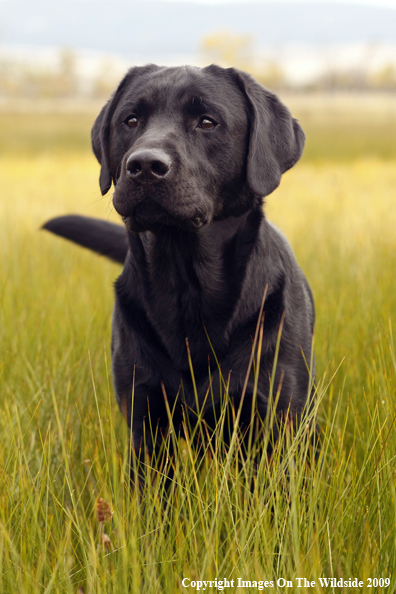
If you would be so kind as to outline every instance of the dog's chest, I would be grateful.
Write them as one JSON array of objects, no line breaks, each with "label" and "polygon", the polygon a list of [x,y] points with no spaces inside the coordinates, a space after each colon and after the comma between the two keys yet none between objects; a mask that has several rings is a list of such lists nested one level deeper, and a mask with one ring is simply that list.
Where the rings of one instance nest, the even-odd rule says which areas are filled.
[{"label": "dog's chest", "polygon": [[213,254],[198,252],[188,245],[175,243],[144,245],[144,237],[139,246],[135,245],[131,253],[131,259],[123,273],[125,290],[121,298],[125,304],[124,311],[128,310],[131,332],[139,334],[143,340],[146,338],[142,318],[144,317],[173,366],[181,371],[189,370],[189,354],[195,370],[204,366],[207,371],[208,357],[220,358],[228,348],[230,338],[229,323],[232,318],[239,294],[235,280],[226,273],[222,259],[217,253]]},{"label": "dog's chest", "polygon": [[226,331],[229,320],[234,312],[227,297],[226,284],[219,274],[217,279],[208,280],[208,275],[216,276],[215,271],[208,268],[204,279],[200,278],[193,264],[189,263],[190,268],[177,269],[173,261],[167,268],[167,280],[151,277],[151,281],[146,290],[146,309],[150,322],[160,336],[161,341],[174,365],[181,370],[187,370],[189,366],[189,355],[195,368],[203,366],[207,368],[208,356],[213,357],[212,349],[219,358],[229,346],[229,335]]}]

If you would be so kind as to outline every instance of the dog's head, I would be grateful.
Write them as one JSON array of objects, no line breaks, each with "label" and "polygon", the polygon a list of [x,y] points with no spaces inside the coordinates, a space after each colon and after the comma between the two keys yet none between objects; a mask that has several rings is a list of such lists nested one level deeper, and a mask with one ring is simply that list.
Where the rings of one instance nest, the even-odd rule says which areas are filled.
[{"label": "dog's head", "polygon": [[216,218],[241,215],[257,204],[280,184],[281,175],[295,164],[302,154],[305,137],[301,127],[275,95],[261,86],[250,75],[234,69],[224,69],[214,65],[201,69],[193,67],[166,68],[150,65],[131,69],[98,117],[92,131],[92,143],[94,152],[101,165],[100,184],[102,195],[109,190],[113,180],[115,187],[113,201],[115,208],[124,219],[129,230],[140,231],[168,224],[196,230]]}]

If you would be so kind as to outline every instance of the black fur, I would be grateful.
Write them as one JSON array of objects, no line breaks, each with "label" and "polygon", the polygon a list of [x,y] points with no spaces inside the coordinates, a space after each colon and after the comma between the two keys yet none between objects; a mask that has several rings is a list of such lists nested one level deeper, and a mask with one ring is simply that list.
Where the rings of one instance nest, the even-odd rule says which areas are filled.
[{"label": "black fur", "polygon": [[119,263],[124,263],[128,249],[128,243],[124,228],[119,225],[78,215],[68,215],[52,219],[44,224],[42,228],[58,235],[63,236],[74,242],[97,252]]},{"label": "black fur", "polygon": [[[125,235],[111,223],[76,217],[62,217],[46,223],[45,228],[126,264],[117,282],[112,335],[112,367],[117,403],[132,427],[134,452],[139,456],[144,435],[149,452],[160,444],[152,442],[147,418],[161,435],[169,424],[164,399],[165,391],[176,423],[180,421],[182,405],[194,424],[196,405],[186,343],[188,339],[200,407],[209,389],[209,364],[215,408],[219,406],[220,374],[213,352],[220,363],[222,376],[229,379],[229,395],[238,408],[247,371],[262,298],[266,291],[263,346],[260,364],[256,408],[262,418],[266,414],[278,332],[283,324],[274,388],[281,391],[276,411],[298,418],[309,397],[311,349],[314,320],[314,307],[311,291],[284,236],[263,216],[262,199],[279,185],[281,176],[301,157],[305,138],[302,129],[279,99],[243,72],[212,66],[202,69],[190,67],[164,68],[152,65],[130,70],[96,120],[92,133],[93,150],[101,165],[100,186],[104,195],[114,182],[113,204],[127,226]],[[250,371],[241,420],[246,425],[250,422],[254,376]],[[209,425],[214,422],[211,398],[204,417]]]}]

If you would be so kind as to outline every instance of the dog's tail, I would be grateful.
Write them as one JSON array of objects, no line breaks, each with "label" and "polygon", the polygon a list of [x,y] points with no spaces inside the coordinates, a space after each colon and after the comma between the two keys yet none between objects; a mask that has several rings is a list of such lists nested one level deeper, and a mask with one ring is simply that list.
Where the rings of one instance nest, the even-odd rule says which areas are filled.
[{"label": "dog's tail", "polygon": [[120,225],[98,219],[77,215],[68,215],[51,219],[44,224],[42,228],[92,250],[113,260],[120,263],[124,263],[128,249],[126,229]]}]

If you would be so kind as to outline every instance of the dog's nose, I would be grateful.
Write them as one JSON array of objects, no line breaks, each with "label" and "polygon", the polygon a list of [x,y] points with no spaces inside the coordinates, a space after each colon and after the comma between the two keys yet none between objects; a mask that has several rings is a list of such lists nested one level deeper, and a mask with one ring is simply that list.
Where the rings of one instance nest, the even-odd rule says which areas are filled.
[{"label": "dog's nose", "polygon": [[141,181],[148,180],[158,180],[166,177],[170,170],[171,164],[171,158],[163,151],[159,149],[146,149],[136,151],[129,156],[126,163],[126,167],[128,176]]}]

